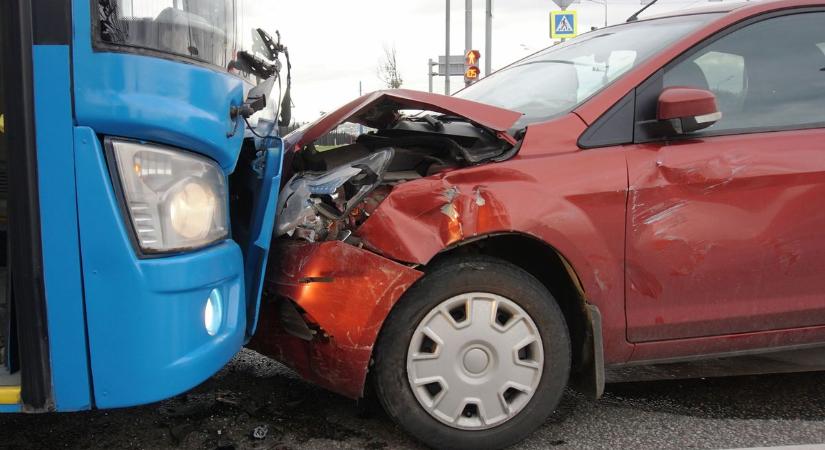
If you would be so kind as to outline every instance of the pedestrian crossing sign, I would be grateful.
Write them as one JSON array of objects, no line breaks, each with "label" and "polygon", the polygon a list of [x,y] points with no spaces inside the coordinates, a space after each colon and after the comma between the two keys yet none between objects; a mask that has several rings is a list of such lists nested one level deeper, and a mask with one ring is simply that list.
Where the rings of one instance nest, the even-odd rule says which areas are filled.
[{"label": "pedestrian crossing sign", "polygon": [[577,36],[577,11],[572,11],[565,10],[561,11],[551,11],[551,38],[555,39],[562,38],[571,38]]}]

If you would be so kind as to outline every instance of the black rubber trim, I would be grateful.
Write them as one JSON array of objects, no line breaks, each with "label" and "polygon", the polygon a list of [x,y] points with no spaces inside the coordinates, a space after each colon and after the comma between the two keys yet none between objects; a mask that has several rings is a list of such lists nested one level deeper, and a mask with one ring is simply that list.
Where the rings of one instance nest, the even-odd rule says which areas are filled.
[{"label": "black rubber trim", "polygon": [[71,2],[68,0],[32,0],[33,20],[33,44],[70,45],[72,37],[71,18]]},{"label": "black rubber trim", "polygon": [[586,149],[627,144],[633,143],[634,134],[635,104],[636,93],[633,89],[607,111],[582,134],[578,142],[579,147]]},{"label": "black rubber trim", "polygon": [[30,0],[8,0],[2,15],[4,37],[2,68],[5,72],[6,105],[4,105],[6,134],[9,148],[15,150],[8,153],[8,175],[10,195],[8,201],[9,218],[10,268],[18,331],[19,355],[23,408],[27,411],[42,411],[52,409],[52,399],[49,346],[40,229],[40,216],[35,125],[32,49],[32,5]]}]

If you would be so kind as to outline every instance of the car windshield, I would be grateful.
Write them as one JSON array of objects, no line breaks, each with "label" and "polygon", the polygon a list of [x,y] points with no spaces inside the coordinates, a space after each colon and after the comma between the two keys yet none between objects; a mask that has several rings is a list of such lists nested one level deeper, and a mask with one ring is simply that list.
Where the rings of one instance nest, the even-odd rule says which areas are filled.
[{"label": "car windshield", "polygon": [[564,44],[551,47],[504,68],[475,84],[459,92],[454,96],[521,112],[525,115],[515,125],[519,128],[569,112],[596,93],[640,63],[675,41],[716,18],[718,14],[701,14],[642,21],[615,26],[584,34]]},{"label": "car windshield", "polygon": [[98,0],[98,35],[102,42],[115,45],[123,45],[181,56],[224,68],[228,68],[235,55],[237,39],[236,25],[244,19],[238,16],[240,8],[237,0]]}]

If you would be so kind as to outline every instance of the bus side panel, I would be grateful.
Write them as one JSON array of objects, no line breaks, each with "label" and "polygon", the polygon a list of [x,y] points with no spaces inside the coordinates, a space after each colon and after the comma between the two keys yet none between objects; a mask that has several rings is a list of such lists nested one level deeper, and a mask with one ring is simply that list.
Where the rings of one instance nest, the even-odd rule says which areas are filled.
[{"label": "bus side panel", "polygon": [[[131,231],[125,223],[109,174],[101,142],[93,130],[86,127],[75,127],[75,138],[79,218],[90,353],[95,403],[98,408],[124,407],[153,402],[179,394],[200,384],[226,364],[243,345],[246,325],[246,311],[244,297],[243,262],[240,247],[230,240],[190,253],[144,259],[138,259],[128,235]],[[203,323],[207,300],[214,289],[223,300],[223,322],[216,336],[209,336]]]},{"label": "bus side panel", "polygon": [[69,47],[62,45],[34,45],[33,50],[35,109],[43,263],[50,348],[51,371],[55,408],[60,411],[75,411],[91,408],[91,399],[84,311],[74,166],[74,150]]}]

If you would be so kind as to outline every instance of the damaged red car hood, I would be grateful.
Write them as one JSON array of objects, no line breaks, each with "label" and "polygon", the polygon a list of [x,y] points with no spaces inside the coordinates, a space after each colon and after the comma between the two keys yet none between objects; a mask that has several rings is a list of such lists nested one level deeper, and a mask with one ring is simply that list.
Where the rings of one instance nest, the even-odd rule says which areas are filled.
[{"label": "damaged red car hood", "polygon": [[340,123],[351,122],[360,124],[373,128],[380,128],[388,126],[397,119],[398,112],[402,110],[424,110],[462,117],[496,132],[504,132],[511,128],[522,115],[521,113],[477,102],[449,96],[404,89],[378,91],[364,95],[325,115],[316,121],[292,132],[284,138],[286,148],[290,150],[298,150],[336,128]]}]

